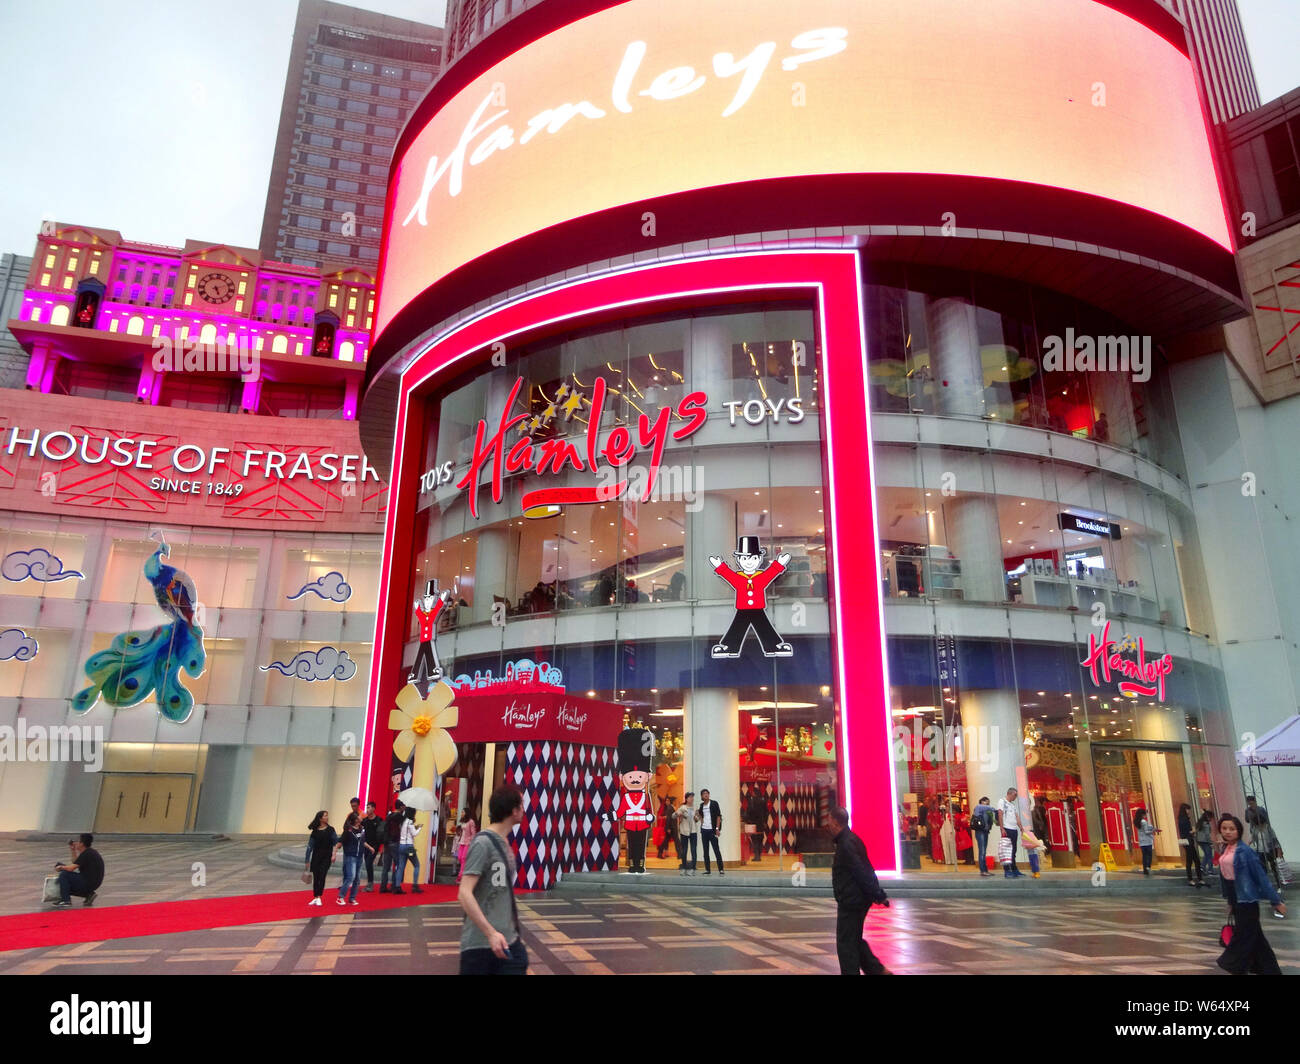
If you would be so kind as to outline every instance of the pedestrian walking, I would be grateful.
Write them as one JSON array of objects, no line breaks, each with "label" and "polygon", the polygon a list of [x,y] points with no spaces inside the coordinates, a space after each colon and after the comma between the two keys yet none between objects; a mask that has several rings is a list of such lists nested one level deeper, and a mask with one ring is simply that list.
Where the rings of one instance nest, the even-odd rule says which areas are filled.
[{"label": "pedestrian walking", "polygon": [[337,899],[337,905],[358,905],[356,897],[360,882],[360,874],[364,856],[370,848],[366,841],[361,815],[354,810],[346,818],[340,840],[343,861],[342,878]]},{"label": "pedestrian walking", "polygon": [[676,812],[676,829],[679,841],[680,871],[681,876],[696,876],[698,825],[697,811],[694,806],[695,792],[688,792],[684,795],[683,803]]},{"label": "pedestrian walking", "polygon": [[993,874],[988,870],[986,858],[988,838],[995,821],[996,811],[990,804],[988,796],[983,796],[972,811],[971,818],[971,829],[975,837],[978,851],[978,863],[980,876],[990,876]]},{"label": "pedestrian walking", "polygon": [[1259,901],[1267,900],[1279,915],[1286,916],[1286,906],[1268,878],[1262,863],[1253,849],[1242,841],[1243,825],[1235,816],[1225,813],[1219,818],[1218,829],[1225,846],[1220,862],[1221,889],[1228,906],[1232,926],[1231,939],[1217,963],[1225,970],[1237,975],[1252,972],[1263,975],[1280,975],[1281,971],[1273,951],[1264,934],[1260,921]]},{"label": "pedestrian walking", "polygon": [[385,833],[384,866],[381,871],[381,893],[405,893],[401,889],[401,880],[398,874],[402,829],[405,818],[405,805],[399,800],[395,800],[393,808],[385,818]]},{"label": "pedestrian walking", "polygon": [[1000,844],[1000,848],[999,859],[1003,865],[1005,878],[1014,878],[1023,877],[1015,862],[1018,836],[1021,828],[1020,813],[1017,801],[1018,792],[1016,788],[1009,788],[1004,798],[999,801],[997,812],[998,824],[1010,849],[1005,849],[1005,844]]},{"label": "pedestrian walking", "polygon": [[1138,809],[1133,813],[1134,829],[1142,855],[1143,876],[1149,876],[1152,864],[1154,837],[1161,832],[1151,821],[1145,809]]},{"label": "pedestrian walking", "polygon": [[1250,826],[1250,844],[1260,859],[1271,872],[1275,883],[1280,887],[1281,881],[1277,866],[1278,841],[1271,825],[1266,807],[1258,805],[1254,796],[1247,796],[1246,824]]},{"label": "pedestrian walking", "polygon": [[889,902],[871,865],[865,845],[859,837],[849,829],[849,815],[843,807],[835,807],[829,811],[824,822],[825,829],[832,836],[835,847],[832,864],[832,887],[837,906],[836,945],[841,975],[876,974],[892,974],[874,954],[863,935],[866,916],[872,903],[888,906]]},{"label": "pedestrian walking", "polygon": [[477,826],[473,817],[468,809],[463,809],[458,823],[454,841],[456,849],[458,876],[458,883],[463,876],[464,862],[469,847],[477,833]]},{"label": "pedestrian walking", "polygon": [[719,875],[725,875],[719,841],[721,831],[722,817],[719,803],[710,799],[710,792],[703,788],[700,793],[700,807],[696,814],[700,827],[701,845],[704,859],[706,876],[711,874],[710,855],[710,846],[716,855]]},{"label": "pedestrian walking", "polygon": [[384,820],[377,815],[375,802],[369,801],[366,807],[366,814],[362,821],[366,844],[364,859],[367,881],[366,892],[374,892],[374,862],[377,855],[381,858],[381,886],[383,877],[383,867],[382,858],[384,843]]},{"label": "pedestrian walking", "polygon": [[332,862],[335,851],[341,846],[337,831],[329,825],[329,815],[327,810],[320,810],[309,825],[310,835],[307,848],[306,871],[310,872],[312,879],[313,896],[307,905],[312,906],[320,906],[326,875]]},{"label": "pedestrian walking", "polygon": [[[1199,888],[1204,886],[1202,865],[1196,837],[1196,828],[1192,821],[1190,804],[1182,803],[1179,808],[1177,819],[1177,825],[1180,843],[1184,848],[1185,868],[1188,884]],[[1193,879],[1193,868],[1196,872]]]},{"label": "pedestrian walking", "polygon": [[509,841],[510,832],[523,820],[523,795],[514,785],[504,785],[493,792],[489,800],[489,826],[474,836],[464,860],[458,898],[465,915],[460,941],[460,975],[525,975],[529,958],[521,936],[514,892],[517,865]]}]

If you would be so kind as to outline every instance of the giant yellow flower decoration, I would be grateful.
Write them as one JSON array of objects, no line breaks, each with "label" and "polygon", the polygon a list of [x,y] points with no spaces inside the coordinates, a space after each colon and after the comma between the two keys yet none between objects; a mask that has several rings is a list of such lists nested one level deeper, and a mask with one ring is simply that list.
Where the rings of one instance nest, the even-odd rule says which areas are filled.
[{"label": "giant yellow flower decoration", "polygon": [[421,698],[415,684],[407,684],[396,697],[397,708],[391,711],[388,723],[389,728],[398,732],[392,748],[403,763],[414,757],[411,786],[432,790],[435,780],[455,764],[457,755],[456,746],[446,729],[454,727],[458,724],[458,708],[453,704],[454,691],[447,683],[440,681],[431,687],[427,698]]}]

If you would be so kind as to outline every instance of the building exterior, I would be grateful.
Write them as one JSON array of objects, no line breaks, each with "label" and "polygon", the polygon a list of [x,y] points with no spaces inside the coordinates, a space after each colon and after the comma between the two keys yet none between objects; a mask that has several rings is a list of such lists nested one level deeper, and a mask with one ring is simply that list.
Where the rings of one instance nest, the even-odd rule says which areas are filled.
[{"label": "building exterior", "polygon": [[500,28],[502,24],[528,8],[535,6],[541,0],[448,0],[444,19],[446,59],[448,65],[456,60],[486,35]]},{"label": "building exterior", "polygon": [[[410,602],[432,578],[460,604],[457,626],[436,639],[448,675],[498,677],[525,661],[560,669],[569,695],[618,704],[658,737],[653,785],[659,797],[708,788],[724,809],[723,856],[740,858],[743,812],[757,795],[764,859],[784,867],[827,848],[820,813],[843,802],[879,869],[954,864],[970,806],[1014,787],[1046,812],[1053,863],[1132,862],[1138,808],[1163,827],[1158,856],[1178,862],[1177,810],[1242,808],[1221,612],[1235,619],[1245,602],[1207,576],[1198,480],[1197,402],[1181,348],[1245,314],[1231,226],[1184,26],[1155,0],[1016,2],[974,12],[962,2],[805,4],[550,0],[476,24],[399,139],[361,426],[367,455],[392,482],[362,778],[371,795],[389,796],[393,767],[387,709],[401,696],[423,641]],[[606,868],[618,834],[582,781],[583,747],[529,740],[526,718],[504,750],[459,750],[456,792],[508,778],[524,787],[529,811],[520,835],[521,882],[543,886],[565,871]],[[756,551],[767,568],[755,583],[735,574]],[[988,114],[1017,114],[992,145]],[[470,16],[468,3],[448,12],[449,36]]]},{"label": "building exterior", "polygon": [[[174,249],[126,240],[112,230],[56,224],[39,235],[20,302],[7,325],[30,363],[18,390],[6,390],[0,418],[0,615],[0,721],[12,746],[0,765],[0,825],[6,830],[297,833],[317,808],[344,808],[356,783],[386,488],[361,453],[354,419],[372,297],[370,276],[349,268],[330,273],[265,260],[256,250],[193,242]],[[54,748],[55,728],[80,744]]]},{"label": "building exterior", "polygon": [[300,0],[292,44],[260,243],[264,257],[317,268],[352,265],[374,273],[379,256],[379,227],[383,212],[389,158],[399,130],[442,67],[442,31],[438,28],[322,0]]},{"label": "building exterior", "polygon": [[[0,321],[7,321],[18,314],[31,265],[30,257],[6,253],[0,259],[0,308]],[[14,338],[5,328],[0,330],[0,387],[20,387],[25,380],[28,357]]]},{"label": "building exterior", "polygon": [[1236,0],[1173,0],[1173,6],[1186,25],[1190,47],[1212,120],[1216,123],[1223,122],[1255,109],[1260,105],[1258,90],[1237,6]]}]

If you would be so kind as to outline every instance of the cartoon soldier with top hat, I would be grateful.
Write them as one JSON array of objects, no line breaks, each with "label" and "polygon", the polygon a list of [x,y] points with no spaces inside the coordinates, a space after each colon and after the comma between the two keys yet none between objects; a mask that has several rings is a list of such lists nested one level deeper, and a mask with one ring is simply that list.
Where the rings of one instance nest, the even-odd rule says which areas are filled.
[{"label": "cartoon soldier with top hat", "polygon": [[426,590],[423,598],[415,600],[415,612],[419,627],[420,643],[408,681],[414,683],[421,674],[428,683],[435,683],[443,677],[443,671],[435,647],[437,618],[442,610],[452,599],[449,591],[438,592],[436,579],[426,583]]},{"label": "cartoon soldier with top hat", "polygon": [[777,632],[767,614],[765,590],[785,569],[791,557],[788,553],[779,554],[775,562],[763,569],[759,568],[766,553],[757,536],[739,536],[737,549],[734,553],[740,568],[734,571],[715,556],[709,559],[716,573],[735,590],[735,617],[721,641],[712,648],[712,658],[738,658],[750,629],[755,633],[765,657],[791,657],[794,649]]},{"label": "cartoon soldier with top hat", "polygon": [[648,787],[655,748],[655,740],[652,732],[643,728],[623,730],[619,735],[616,750],[621,791],[615,798],[612,814],[601,814],[604,822],[622,817],[627,839],[628,857],[628,871],[634,874],[645,874],[645,857],[647,834],[655,819],[651,808]]}]

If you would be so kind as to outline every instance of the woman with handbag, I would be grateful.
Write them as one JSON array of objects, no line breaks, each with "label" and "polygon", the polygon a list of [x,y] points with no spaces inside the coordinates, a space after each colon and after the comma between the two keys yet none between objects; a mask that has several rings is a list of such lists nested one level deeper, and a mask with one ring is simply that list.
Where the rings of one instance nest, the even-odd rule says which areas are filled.
[{"label": "woman with handbag", "polygon": [[310,877],[313,889],[313,898],[308,902],[309,906],[320,906],[326,875],[333,859],[334,851],[342,845],[334,828],[329,825],[327,810],[319,810],[309,826],[311,833],[307,849],[307,867],[303,873],[304,883]]},{"label": "woman with handbag", "polygon": [[1265,937],[1260,922],[1260,900],[1268,900],[1276,912],[1284,916],[1287,908],[1269,880],[1263,865],[1252,848],[1242,842],[1243,826],[1239,818],[1225,813],[1220,818],[1218,826],[1225,848],[1220,860],[1222,892],[1228,904],[1231,926],[1222,932],[1221,941],[1226,940],[1226,949],[1217,962],[1223,969],[1239,976],[1249,971],[1265,975],[1280,975],[1281,971],[1272,949]]}]

